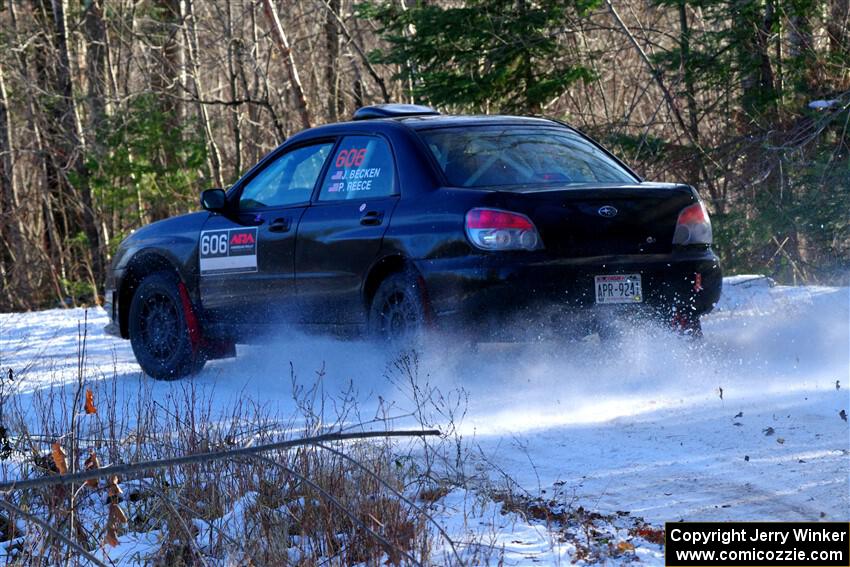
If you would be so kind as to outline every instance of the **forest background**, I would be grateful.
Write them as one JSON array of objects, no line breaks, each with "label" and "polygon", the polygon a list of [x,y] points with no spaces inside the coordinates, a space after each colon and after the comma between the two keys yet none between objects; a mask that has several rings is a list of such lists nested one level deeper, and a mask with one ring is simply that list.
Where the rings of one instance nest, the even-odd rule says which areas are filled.
[{"label": "forest background", "polygon": [[126,234],[147,223],[197,208],[201,189],[228,186],[265,154],[304,127],[348,119],[357,107],[383,102],[418,102],[449,112],[538,114],[565,120],[602,142],[649,180],[686,181],[699,189],[713,215],[716,247],[727,273],[758,271],[783,282],[848,284],[850,267],[850,0],[470,0],[466,2],[385,0],[1,0],[0,27],[0,312],[96,302],[112,252]]}]

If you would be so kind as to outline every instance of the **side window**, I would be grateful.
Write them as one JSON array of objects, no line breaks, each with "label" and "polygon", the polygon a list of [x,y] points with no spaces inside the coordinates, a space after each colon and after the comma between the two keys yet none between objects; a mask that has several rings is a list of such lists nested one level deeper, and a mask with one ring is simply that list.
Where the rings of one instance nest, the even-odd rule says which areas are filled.
[{"label": "side window", "polygon": [[314,187],[325,161],[333,146],[332,142],[298,148],[285,153],[268,165],[245,185],[241,195],[239,205],[240,209],[252,209],[284,206],[309,201]]},{"label": "side window", "polygon": [[319,197],[319,201],[329,201],[387,196],[394,194],[394,166],[392,154],[387,143],[383,138],[371,136],[348,136],[343,139],[336,152],[324,179]]}]

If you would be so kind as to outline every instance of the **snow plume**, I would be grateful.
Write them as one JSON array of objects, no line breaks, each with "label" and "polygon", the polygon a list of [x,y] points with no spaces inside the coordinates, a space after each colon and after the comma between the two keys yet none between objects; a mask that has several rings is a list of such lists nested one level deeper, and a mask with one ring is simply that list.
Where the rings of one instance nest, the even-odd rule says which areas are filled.
[{"label": "snow plume", "polygon": [[456,337],[432,337],[399,368],[399,355],[370,342],[338,340],[289,332],[267,345],[242,349],[238,360],[213,363],[202,375],[231,385],[242,395],[257,396],[286,406],[292,398],[291,374],[310,385],[314,380],[330,399],[354,399],[365,415],[407,416],[417,411],[414,387],[453,400],[449,405],[468,405],[461,430],[481,434],[528,431],[552,426],[597,423],[667,408],[691,406],[709,401],[756,399],[764,394],[833,388],[836,380],[847,379],[850,352],[848,289],[842,288],[773,286],[768,278],[742,276],[726,279],[723,297],[715,312],[704,318],[705,337],[701,342],[682,337],[649,322],[629,318],[613,322],[615,337],[601,341],[595,334],[581,339],[515,343],[486,343],[473,347]]},{"label": "snow plume", "polygon": [[[455,337],[430,338],[416,354],[400,360],[398,354],[366,341],[346,341],[289,331],[261,346],[239,347],[239,358],[211,362],[193,381],[216,392],[216,401],[225,407],[245,397],[260,401],[278,415],[289,416],[296,407],[292,388],[314,387],[329,405],[355,402],[363,416],[406,416],[414,413],[423,396],[442,396],[442,405],[459,409],[468,404],[462,428],[481,434],[524,431],[560,425],[596,423],[664,408],[700,404],[712,399],[750,399],[766,394],[834,387],[836,379],[850,389],[849,297],[847,288],[773,286],[771,280],[753,275],[725,279],[723,296],[715,312],[704,318],[705,339],[697,342],[639,320],[615,321],[616,338],[601,341],[595,335],[576,340],[549,340],[519,344],[487,343],[473,347]],[[48,312],[0,315],[0,364],[15,369],[17,393],[75,379],[82,312],[78,310],[56,310]],[[138,371],[127,342],[113,339],[100,332],[105,318],[100,310],[89,310],[86,366],[95,376],[116,373],[136,377]],[[157,390],[175,386],[157,383]]]}]

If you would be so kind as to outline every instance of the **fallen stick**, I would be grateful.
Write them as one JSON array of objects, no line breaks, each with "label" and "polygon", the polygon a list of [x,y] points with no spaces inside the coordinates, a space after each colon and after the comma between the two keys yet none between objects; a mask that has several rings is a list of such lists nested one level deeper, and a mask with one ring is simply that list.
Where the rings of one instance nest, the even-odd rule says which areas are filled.
[{"label": "fallen stick", "polygon": [[99,560],[87,550],[82,547],[67,536],[51,526],[43,520],[23,510],[17,506],[5,500],[0,499],[0,507],[10,512],[38,525],[55,537],[63,542],[82,557],[86,559],[91,563],[100,567],[107,567],[106,564]]},{"label": "fallen stick", "polygon": [[0,492],[6,492],[11,490],[70,484],[117,475],[122,476],[172,466],[214,461],[252,455],[263,452],[338,441],[377,438],[412,437],[438,436],[441,432],[433,430],[374,431],[370,432],[334,433],[247,447],[187,455],[163,459],[116,465],[70,474],[58,475],[0,483]]}]

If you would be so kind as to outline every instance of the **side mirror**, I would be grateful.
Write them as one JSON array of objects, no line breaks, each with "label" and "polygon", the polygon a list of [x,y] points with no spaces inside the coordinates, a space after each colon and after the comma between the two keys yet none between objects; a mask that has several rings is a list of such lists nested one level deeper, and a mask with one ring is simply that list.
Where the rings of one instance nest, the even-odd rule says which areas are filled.
[{"label": "side mirror", "polygon": [[224,190],[219,188],[214,188],[212,189],[204,190],[201,195],[200,201],[202,208],[211,212],[223,212],[226,206],[226,194]]}]

